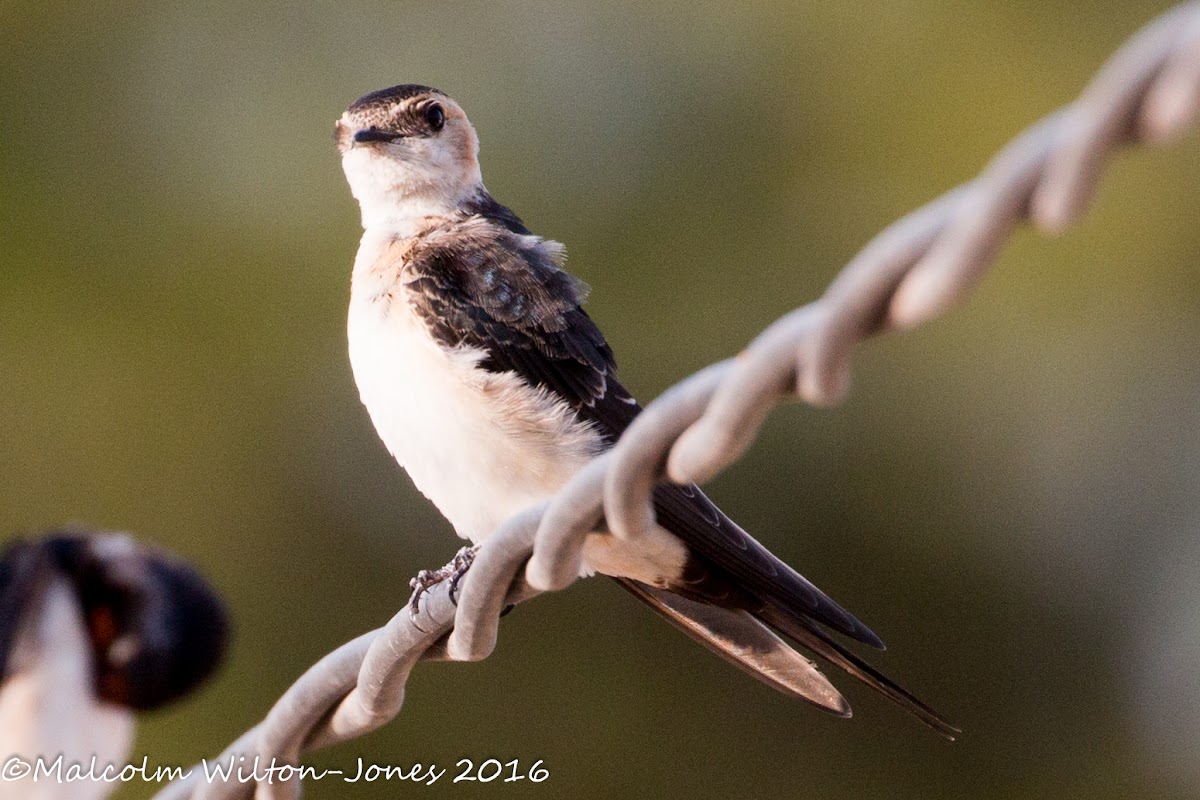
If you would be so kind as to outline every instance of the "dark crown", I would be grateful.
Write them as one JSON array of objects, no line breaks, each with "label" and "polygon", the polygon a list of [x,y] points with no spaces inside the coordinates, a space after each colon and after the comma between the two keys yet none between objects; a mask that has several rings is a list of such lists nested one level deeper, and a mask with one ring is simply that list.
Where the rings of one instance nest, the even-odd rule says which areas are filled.
[{"label": "dark crown", "polygon": [[384,106],[389,106],[402,100],[421,95],[441,92],[431,87],[415,84],[402,84],[372,92],[359,98],[349,108],[350,112],[359,111]]}]

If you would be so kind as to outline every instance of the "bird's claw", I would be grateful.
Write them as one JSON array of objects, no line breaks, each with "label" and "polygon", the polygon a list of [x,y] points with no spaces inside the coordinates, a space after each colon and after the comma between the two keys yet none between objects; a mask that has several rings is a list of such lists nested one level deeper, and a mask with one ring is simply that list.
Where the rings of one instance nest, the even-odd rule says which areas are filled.
[{"label": "bird's claw", "polygon": [[409,603],[410,614],[415,618],[419,612],[419,604],[422,597],[433,587],[446,580],[450,580],[449,593],[451,602],[457,606],[457,592],[460,581],[470,568],[478,551],[478,545],[461,548],[450,562],[443,567],[433,570],[422,570],[408,583],[413,590]]}]

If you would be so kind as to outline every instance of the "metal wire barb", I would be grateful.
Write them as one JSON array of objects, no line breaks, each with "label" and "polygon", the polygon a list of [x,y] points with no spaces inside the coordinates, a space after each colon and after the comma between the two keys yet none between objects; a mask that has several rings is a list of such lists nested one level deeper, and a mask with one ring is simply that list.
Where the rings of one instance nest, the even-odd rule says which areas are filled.
[{"label": "metal wire barb", "polygon": [[[363,735],[393,719],[401,710],[407,677],[418,661],[478,661],[493,652],[501,609],[545,591],[564,589],[579,576],[584,538],[605,522],[612,535],[633,540],[654,521],[650,493],[658,480],[705,483],[738,459],[754,440],[767,414],[782,401],[794,397],[818,405],[836,404],[848,390],[853,346],[876,333],[911,328],[933,319],[967,297],[1019,222],[1029,220],[1044,233],[1055,234],[1079,218],[1094,196],[1101,168],[1121,144],[1156,144],[1179,136],[1194,123],[1200,106],[1200,0],[1168,10],[1137,33],[1113,55],[1074,102],[1035,123],[1006,146],[976,178],[952,190],[883,230],[840,272],[822,297],[773,323],[736,358],[715,364],[677,384],[647,407],[612,450],[586,465],[550,502],[512,517],[485,542],[461,587],[456,608],[444,582],[427,595],[416,618],[404,608],[383,627],[345,643],[302,675],[259,723],[209,764],[245,758],[247,771],[257,755],[263,765],[297,764],[303,753]],[[189,777],[163,788],[158,800],[282,799],[300,796],[300,778],[263,783],[211,780],[198,766]]]}]

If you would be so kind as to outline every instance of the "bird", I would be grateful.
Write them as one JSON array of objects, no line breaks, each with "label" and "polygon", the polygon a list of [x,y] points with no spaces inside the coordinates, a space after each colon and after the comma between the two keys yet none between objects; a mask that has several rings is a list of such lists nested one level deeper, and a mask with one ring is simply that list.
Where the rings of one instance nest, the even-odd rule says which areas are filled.
[{"label": "bird", "polygon": [[[224,656],[229,633],[228,612],[218,595],[193,567],[174,555],[124,533],[102,531],[73,525],[14,540],[0,554],[0,763],[7,765],[0,786],[0,800],[100,800],[120,785],[100,778],[107,765],[122,770],[133,742],[136,713],[159,708],[190,693],[213,673]],[[61,770],[34,780],[32,771],[40,760],[50,770],[61,753]],[[87,777],[76,782],[61,778],[77,762]]]},{"label": "bird", "polygon": [[[478,545],[507,518],[548,499],[586,463],[612,446],[642,409],[616,377],[615,354],[583,306],[589,287],[565,271],[565,247],[534,234],[516,214],[493,198],[482,181],[477,133],[461,106],[442,91],[420,84],[401,84],[360,96],[335,122],[334,139],[349,187],[360,208],[363,232],[352,270],[347,330],[350,362],[361,400],[387,449],[460,536]],[[850,716],[850,705],[817,668],[779,636],[788,638],[890,698],[943,736],[953,738],[958,731],[938,713],[863,660],[839,636],[882,650],[884,644],[871,630],[734,523],[695,486],[666,483],[654,490],[655,524],[647,537],[628,543],[599,530],[588,536],[583,550],[584,574],[604,573],[703,644],[770,686],[839,716]]]}]

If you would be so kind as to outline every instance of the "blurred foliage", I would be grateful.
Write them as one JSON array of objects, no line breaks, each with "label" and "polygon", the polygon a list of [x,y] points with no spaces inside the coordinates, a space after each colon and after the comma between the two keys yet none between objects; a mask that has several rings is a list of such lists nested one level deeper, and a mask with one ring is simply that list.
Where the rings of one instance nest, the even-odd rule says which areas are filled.
[{"label": "blurred foliage", "polygon": [[[595,288],[589,307],[621,356],[623,380],[646,400],[697,367],[731,354],[776,316],[813,297],[882,225],[973,174],[1013,133],[1073,96],[1113,48],[1165,5],[1148,2],[883,3],[759,2],[563,3],[137,3],[1,3],[0,148],[0,529],[8,535],[68,519],[131,530],[194,557],[231,601],[239,635],[222,677],[193,700],[144,720],[137,749],[154,763],[185,764],[215,753],[258,718],[296,675],[332,647],[382,622],[405,601],[409,575],[445,561],[458,543],[381,447],[358,401],[345,354],[344,315],[359,223],[329,138],[333,119],[361,93],[399,82],[428,82],[460,99],[479,130],[487,185],[541,234],[568,244],[572,269]],[[840,410],[783,409],[746,460],[712,487],[725,510],[880,632],[893,647],[875,661],[964,727],[963,740],[950,746],[839,675],[858,715],[841,722],[784,699],[727,668],[598,579],[528,605],[506,620],[498,653],[485,663],[418,668],[402,718],[367,739],[314,756],[312,763],[353,769],[355,757],[382,763],[544,759],[551,779],[467,789],[444,780],[420,793],[622,797],[1171,798],[1200,790],[1194,747],[1200,732],[1200,411],[1199,147],[1195,140],[1120,160],[1085,223],[1057,242],[1022,233],[967,308],[918,332],[870,344],[859,357],[856,392]],[[404,787],[310,783],[309,798],[392,797]]]}]

